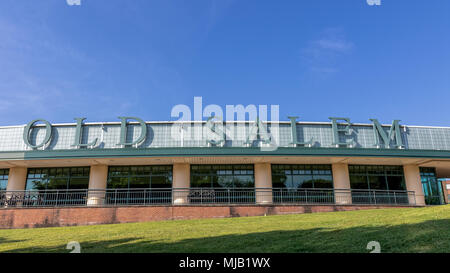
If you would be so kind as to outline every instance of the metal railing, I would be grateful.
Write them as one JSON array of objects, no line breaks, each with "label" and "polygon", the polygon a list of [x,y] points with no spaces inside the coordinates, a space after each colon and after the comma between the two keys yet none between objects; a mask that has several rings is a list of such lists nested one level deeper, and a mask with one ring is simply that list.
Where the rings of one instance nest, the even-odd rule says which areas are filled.
[{"label": "metal railing", "polygon": [[416,205],[415,194],[413,191],[398,191],[376,190],[352,190],[352,204],[367,204],[376,205],[381,204],[410,205]]},{"label": "metal railing", "polygon": [[65,190],[54,190],[0,191],[0,207],[6,208],[11,207],[56,207],[79,206],[115,206],[138,205],[182,205],[191,204],[196,205],[229,204],[313,204],[340,204],[369,205],[416,205],[414,192],[410,191],[359,190],[337,189],[300,189],[278,188],[187,188],[180,189],[164,188],[153,189],[149,187],[148,189],[87,189]]},{"label": "metal railing", "polygon": [[[290,203],[313,204],[334,204],[336,199],[335,196],[335,189],[299,189],[275,188],[272,190],[273,194],[273,203]],[[351,196],[350,195],[350,191],[346,192]]]}]

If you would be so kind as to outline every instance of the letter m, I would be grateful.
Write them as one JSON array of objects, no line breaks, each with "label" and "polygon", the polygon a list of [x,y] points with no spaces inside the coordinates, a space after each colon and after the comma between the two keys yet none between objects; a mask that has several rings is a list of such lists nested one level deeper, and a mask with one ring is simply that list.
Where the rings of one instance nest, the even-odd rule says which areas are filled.
[{"label": "letter m", "polygon": [[403,143],[399,124],[400,120],[394,120],[389,130],[389,131],[388,135],[377,119],[370,119],[373,123],[373,129],[375,141],[375,145],[379,147],[381,146],[380,141],[380,137],[383,141],[385,149],[390,147],[391,140],[395,138],[396,142],[395,147],[398,148],[402,148],[404,147]]},{"label": "letter m", "polygon": [[234,263],[233,260],[234,262],[233,258],[230,258],[230,260],[227,260],[227,258],[224,258],[224,265],[222,266],[227,267],[234,267]]}]

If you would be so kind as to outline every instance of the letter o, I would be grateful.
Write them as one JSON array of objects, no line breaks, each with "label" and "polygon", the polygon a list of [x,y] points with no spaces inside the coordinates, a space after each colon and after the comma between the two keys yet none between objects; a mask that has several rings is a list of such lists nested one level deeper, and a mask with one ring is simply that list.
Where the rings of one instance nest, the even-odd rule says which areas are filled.
[{"label": "letter o", "polygon": [[[47,121],[43,119],[37,119],[28,123],[24,129],[23,138],[24,141],[26,145],[32,148],[38,148],[43,146],[50,141],[52,132],[52,128],[51,124]],[[43,122],[45,125],[46,129],[46,133],[44,139],[40,144],[32,145],[30,142],[30,131],[31,131],[34,124],[39,121]]]}]

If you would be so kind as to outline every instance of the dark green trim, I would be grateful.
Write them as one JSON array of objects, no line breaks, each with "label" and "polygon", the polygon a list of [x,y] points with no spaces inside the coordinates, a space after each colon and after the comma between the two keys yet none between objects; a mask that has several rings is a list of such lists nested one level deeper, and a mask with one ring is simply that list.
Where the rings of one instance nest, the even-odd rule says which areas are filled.
[{"label": "dark green trim", "polygon": [[10,152],[0,152],[0,160],[26,160],[59,159],[93,158],[130,157],[177,157],[186,156],[201,157],[224,156],[313,156],[328,157],[332,156],[345,157],[386,157],[419,158],[450,159],[450,151],[422,150],[386,149],[337,148],[316,148],[294,147],[281,147],[274,151],[262,151],[256,147],[230,147],[226,148],[220,147],[178,147],[176,148],[128,148],[106,149],[84,149],[62,150],[35,150],[23,152],[12,151]]}]

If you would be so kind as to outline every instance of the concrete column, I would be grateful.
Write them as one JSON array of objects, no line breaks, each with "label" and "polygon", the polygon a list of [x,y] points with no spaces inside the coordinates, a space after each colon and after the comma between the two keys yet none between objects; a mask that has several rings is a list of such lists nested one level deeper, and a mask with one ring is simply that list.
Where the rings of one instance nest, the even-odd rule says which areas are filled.
[{"label": "concrete column", "polygon": [[188,198],[190,186],[190,164],[186,163],[174,163],[173,166],[173,183],[172,188],[173,192],[172,194],[173,204],[185,204],[189,202]]},{"label": "concrete column", "polygon": [[8,178],[7,191],[21,190],[25,190],[26,185],[27,173],[27,168],[25,167],[13,167],[9,169],[9,174]]},{"label": "concrete column", "polygon": [[[25,190],[26,185],[27,173],[27,168],[25,167],[13,167],[9,169],[9,171],[7,189],[6,200],[8,200],[8,202],[12,201],[11,199],[19,198],[19,200],[23,200],[24,194],[23,192],[19,192],[15,193],[12,191],[21,191]],[[22,206],[22,201],[18,202],[13,201],[14,205],[12,206]],[[5,207],[9,206],[10,205],[5,205]],[[10,191],[12,192],[7,192]]]},{"label": "concrete column", "polygon": [[87,205],[92,206],[103,205],[104,203],[107,185],[108,165],[94,165],[90,167],[89,190]]},{"label": "concrete column", "polygon": [[270,204],[273,202],[272,187],[272,182],[271,163],[255,163],[254,166],[255,181],[256,199],[256,204]]},{"label": "concrete column", "polygon": [[442,182],[442,186],[444,198],[446,204],[450,203],[449,197],[450,193],[450,180],[443,180]]},{"label": "concrete column", "polygon": [[[421,181],[420,172],[418,165],[405,165],[403,166],[406,185],[407,190],[409,191],[413,191],[415,194],[415,204],[418,205],[425,205],[425,200]],[[414,199],[412,196],[408,196],[410,204],[414,204]]]},{"label": "concrete column", "polygon": [[342,163],[332,164],[333,181],[335,192],[335,200],[336,204],[352,204],[351,188],[349,172],[348,168],[348,164]]}]

